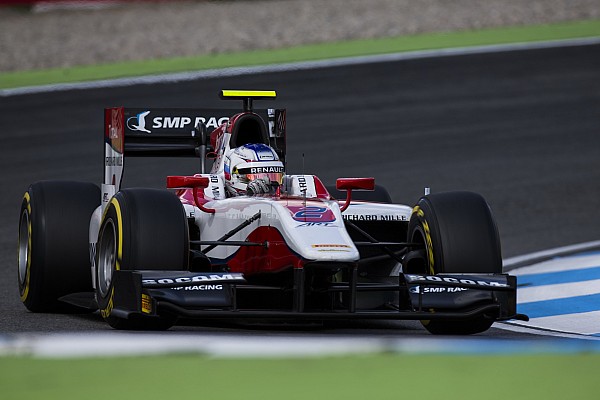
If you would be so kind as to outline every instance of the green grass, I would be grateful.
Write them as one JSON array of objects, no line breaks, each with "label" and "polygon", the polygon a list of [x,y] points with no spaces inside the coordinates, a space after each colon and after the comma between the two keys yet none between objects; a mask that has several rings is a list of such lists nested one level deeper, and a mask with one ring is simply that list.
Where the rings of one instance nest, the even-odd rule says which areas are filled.
[{"label": "green grass", "polygon": [[2,398],[6,400],[35,398],[49,400],[92,399],[240,399],[247,398],[265,400],[350,399],[472,399],[501,400],[532,399],[596,399],[600,390],[597,372],[600,365],[600,354],[566,355],[490,355],[472,356],[450,355],[384,355],[289,359],[213,359],[202,356],[179,356],[157,357],[55,360],[5,357],[0,359],[0,385]]},{"label": "green grass", "polygon": [[579,38],[600,36],[600,20],[590,20],[544,25],[439,33],[435,33],[388,38],[309,45],[283,49],[250,51],[245,52],[165,59],[148,60],[44,70],[9,72],[0,74],[0,89],[58,83],[65,83],[188,71],[195,71],[219,68],[263,65],[344,57],[402,52],[420,50],[524,42]]}]

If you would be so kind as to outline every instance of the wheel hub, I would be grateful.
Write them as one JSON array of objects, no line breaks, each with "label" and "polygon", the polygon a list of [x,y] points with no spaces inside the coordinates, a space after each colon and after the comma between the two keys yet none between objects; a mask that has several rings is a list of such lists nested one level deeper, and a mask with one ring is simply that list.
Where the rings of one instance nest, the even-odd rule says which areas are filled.
[{"label": "wheel hub", "polygon": [[116,232],[114,224],[111,220],[107,220],[102,232],[98,248],[98,260],[97,264],[98,272],[98,287],[100,294],[104,297],[107,295],[111,284],[116,261]]},{"label": "wheel hub", "polygon": [[24,210],[22,213],[19,226],[19,239],[18,268],[18,276],[19,282],[21,286],[25,284],[29,260],[30,250],[31,235],[29,214],[27,210]]}]

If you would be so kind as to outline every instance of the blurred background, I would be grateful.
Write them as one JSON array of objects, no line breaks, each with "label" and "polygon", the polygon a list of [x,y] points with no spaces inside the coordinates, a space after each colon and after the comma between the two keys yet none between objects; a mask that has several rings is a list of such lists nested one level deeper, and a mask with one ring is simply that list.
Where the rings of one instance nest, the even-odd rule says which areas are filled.
[{"label": "blurred background", "polygon": [[85,1],[43,1],[9,0],[0,2],[0,72],[9,71],[63,67],[123,61],[214,54],[266,48],[270,49],[315,43],[413,35],[418,33],[464,31],[493,27],[522,26],[600,18],[600,3],[596,0],[369,0],[300,0],[126,1],[97,0]]}]

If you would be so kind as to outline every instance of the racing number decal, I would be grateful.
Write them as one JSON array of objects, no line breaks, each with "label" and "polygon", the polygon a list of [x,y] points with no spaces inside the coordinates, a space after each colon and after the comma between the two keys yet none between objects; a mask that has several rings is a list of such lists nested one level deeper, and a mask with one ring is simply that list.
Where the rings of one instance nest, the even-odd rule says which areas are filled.
[{"label": "racing number decal", "polygon": [[294,214],[294,218],[299,219],[322,219],[327,208],[318,207],[314,206],[308,206],[298,211]]},{"label": "racing number decal", "polygon": [[416,213],[419,218],[420,218],[425,236],[426,246],[429,264],[429,274],[434,275],[435,273],[433,248],[430,229],[429,225],[425,218],[424,212],[419,206],[415,206],[412,213]]},{"label": "racing number decal", "polygon": [[293,219],[300,222],[332,222],[336,220],[335,216],[331,210],[325,207],[311,206],[288,206],[288,207],[292,214]]}]

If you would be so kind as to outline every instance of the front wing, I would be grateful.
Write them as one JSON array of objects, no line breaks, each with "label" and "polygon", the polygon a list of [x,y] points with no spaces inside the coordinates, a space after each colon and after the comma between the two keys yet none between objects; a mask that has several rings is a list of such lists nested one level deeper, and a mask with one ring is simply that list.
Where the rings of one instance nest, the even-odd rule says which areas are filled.
[{"label": "front wing", "polygon": [[[330,293],[330,298],[344,298],[338,303],[316,306],[306,301],[312,290],[304,281],[305,271],[301,269],[294,270],[294,284],[290,287],[261,286],[248,284],[242,273],[203,273],[164,271],[115,271],[113,296],[110,309],[102,313],[121,318],[130,318],[134,316],[156,317],[166,313],[187,318],[214,319],[266,319],[311,320],[385,319],[412,320],[466,320],[484,317],[499,321],[511,319],[528,319],[516,312],[516,277],[504,274],[449,274],[427,275],[400,274],[394,283],[370,283],[358,282],[355,267],[349,275],[348,281],[332,283],[329,287],[320,290]],[[240,294],[260,296],[264,293],[280,291],[290,297],[290,301],[259,308],[245,308],[238,301]],[[397,292],[398,303],[371,309],[357,308],[357,297],[368,292]]]}]

